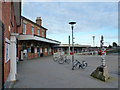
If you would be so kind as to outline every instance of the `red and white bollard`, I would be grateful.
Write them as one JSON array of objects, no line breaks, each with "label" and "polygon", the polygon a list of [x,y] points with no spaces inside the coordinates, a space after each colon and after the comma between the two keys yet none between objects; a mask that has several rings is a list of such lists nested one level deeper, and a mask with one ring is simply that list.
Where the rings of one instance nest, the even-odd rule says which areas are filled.
[{"label": "red and white bollard", "polygon": [[106,66],[105,58],[106,54],[106,49],[104,48],[102,48],[102,53],[101,51],[102,56],[101,54],[102,60],[102,66]]}]

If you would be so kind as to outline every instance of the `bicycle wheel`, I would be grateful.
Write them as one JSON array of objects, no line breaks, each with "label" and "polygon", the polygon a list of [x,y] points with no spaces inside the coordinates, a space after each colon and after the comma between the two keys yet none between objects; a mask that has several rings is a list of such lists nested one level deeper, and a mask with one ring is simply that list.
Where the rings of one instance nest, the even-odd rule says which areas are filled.
[{"label": "bicycle wheel", "polygon": [[85,62],[81,64],[81,68],[84,69],[87,67],[87,63]]},{"label": "bicycle wheel", "polygon": [[72,60],[68,59],[65,61],[69,64],[71,61]]},{"label": "bicycle wheel", "polygon": [[59,64],[63,64],[64,62],[63,58],[61,58],[58,60]]},{"label": "bicycle wheel", "polygon": [[57,57],[53,57],[53,61],[56,62],[57,61]]},{"label": "bicycle wheel", "polygon": [[76,69],[77,68],[77,64],[74,64],[72,68],[72,70]]}]

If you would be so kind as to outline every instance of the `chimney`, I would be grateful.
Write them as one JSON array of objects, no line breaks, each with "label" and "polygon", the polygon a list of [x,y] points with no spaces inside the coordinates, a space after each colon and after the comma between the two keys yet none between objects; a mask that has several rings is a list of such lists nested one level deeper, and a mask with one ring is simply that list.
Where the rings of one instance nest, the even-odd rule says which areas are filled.
[{"label": "chimney", "polygon": [[36,23],[41,26],[42,22],[41,17],[37,17],[36,19]]}]

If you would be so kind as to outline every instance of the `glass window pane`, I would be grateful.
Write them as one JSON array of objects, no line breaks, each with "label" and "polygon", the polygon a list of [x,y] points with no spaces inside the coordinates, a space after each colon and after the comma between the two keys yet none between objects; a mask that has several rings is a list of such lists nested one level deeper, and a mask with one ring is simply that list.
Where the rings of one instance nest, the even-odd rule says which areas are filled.
[{"label": "glass window pane", "polygon": [[23,23],[23,34],[26,34],[26,25],[27,24]]},{"label": "glass window pane", "polygon": [[33,27],[31,27],[31,33],[33,36],[34,32]]},{"label": "glass window pane", "polygon": [[44,37],[44,31],[42,31],[42,37]]},{"label": "glass window pane", "polygon": [[37,30],[37,34],[39,35],[39,30]]}]

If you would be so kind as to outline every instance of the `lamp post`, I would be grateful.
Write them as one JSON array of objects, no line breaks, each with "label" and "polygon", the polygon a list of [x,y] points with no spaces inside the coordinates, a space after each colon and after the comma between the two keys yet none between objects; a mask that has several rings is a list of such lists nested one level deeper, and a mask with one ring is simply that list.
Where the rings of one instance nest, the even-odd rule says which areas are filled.
[{"label": "lamp post", "polygon": [[105,49],[103,45],[104,45],[104,41],[103,43],[104,39],[103,41],[104,38],[102,34],[101,38],[101,42],[100,40],[101,44],[101,49],[103,54],[102,55],[102,66],[106,66],[105,60],[106,62],[105,57]]},{"label": "lamp post", "polygon": [[93,48],[95,45],[95,36],[93,34],[92,38],[93,36]]},{"label": "lamp post", "polygon": [[73,25],[77,23],[75,22],[69,22],[70,26],[71,24],[72,32],[72,69],[73,71],[74,61],[74,44],[73,41],[74,43],[73,38]]}]

